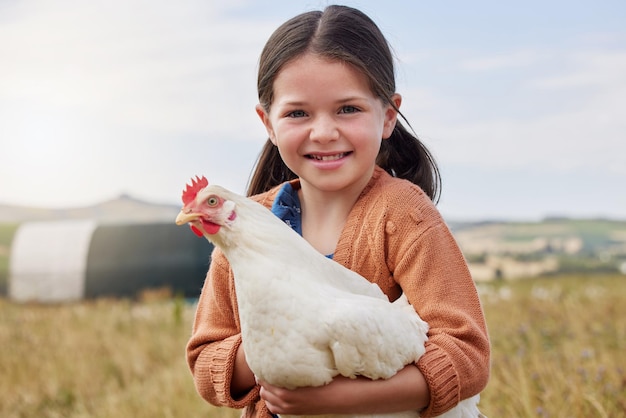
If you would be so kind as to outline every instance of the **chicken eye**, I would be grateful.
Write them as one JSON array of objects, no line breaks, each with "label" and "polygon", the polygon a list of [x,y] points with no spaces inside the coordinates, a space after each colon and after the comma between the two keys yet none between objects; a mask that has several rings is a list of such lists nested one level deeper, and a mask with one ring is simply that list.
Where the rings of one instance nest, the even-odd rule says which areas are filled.
[{"label": "chicken eye", "polygon": [[219,201],[217,197],[213,196],[209,197],[207,200],[208,207],[209,206],[213,207],[218,205]]}]

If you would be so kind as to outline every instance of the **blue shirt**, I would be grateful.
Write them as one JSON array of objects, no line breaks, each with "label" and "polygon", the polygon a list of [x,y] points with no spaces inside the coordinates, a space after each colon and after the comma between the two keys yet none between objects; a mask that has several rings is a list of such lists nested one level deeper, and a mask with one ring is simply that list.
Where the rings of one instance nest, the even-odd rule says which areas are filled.
[{"label": "blue shirt", "polygon": [[[293,188],[291,184],[287,182],[281,188],[277,194],[271,208],[272,213],[282,220],[302,237],[301,205],[297,191]],[[325,256],[332,259],[334,254],[330,254]]]},{"label": "blue shirt", "polygon": [[275,215],[302,236],[301,206],[297,192],[290,183],[285,183],[278,192],[272,205],[271,210]]}]

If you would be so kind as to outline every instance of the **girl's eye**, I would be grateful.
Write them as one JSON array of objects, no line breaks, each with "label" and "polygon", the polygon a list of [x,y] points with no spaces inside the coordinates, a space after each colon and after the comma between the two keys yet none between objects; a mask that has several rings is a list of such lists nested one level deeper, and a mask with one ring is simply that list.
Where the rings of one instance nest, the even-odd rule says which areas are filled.
[{"label": "girl's eye", "polygon": [[213,196],[212,196],[208,198],[207,201],[208,206],[213,207],[218,205],[219,201],[217,197]]},{"label": "girl's eye", "polygon": [[304,111],[300,110],[297,110],[290,112],[286,115],[291,118],[296,118],[305,117],[306,115],[306,113]]},{"label": "girl's eye", "polygon": [[355,113],[359,111],[359,109],[354,106],[346,105],[341,108],[340,113]]}]

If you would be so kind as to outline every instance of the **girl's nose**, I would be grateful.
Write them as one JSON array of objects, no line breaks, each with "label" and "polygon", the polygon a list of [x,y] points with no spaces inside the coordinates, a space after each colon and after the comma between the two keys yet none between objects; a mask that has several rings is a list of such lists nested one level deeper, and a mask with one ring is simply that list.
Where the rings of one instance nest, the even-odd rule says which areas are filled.
[{"label": "girl's nose", "polygon": [[334,118],[327,116],[317,116],[312,122],[310,133],[310,139],[317,142],[321,143],[325,143],[339,139],[339,131]]}]

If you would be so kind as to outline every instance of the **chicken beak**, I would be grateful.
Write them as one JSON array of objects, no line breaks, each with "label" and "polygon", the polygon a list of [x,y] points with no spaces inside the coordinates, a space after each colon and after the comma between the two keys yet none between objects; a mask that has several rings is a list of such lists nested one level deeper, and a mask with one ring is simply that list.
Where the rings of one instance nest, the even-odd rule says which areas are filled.
[{"label": "chicken beak", "polygon": [[184,209],[179,212],[179,213],[176,218],[175,223],[178,225],[182,225],[188,223],[197,219],[202,214],[191,212],[187,212],[186,213]]}]

